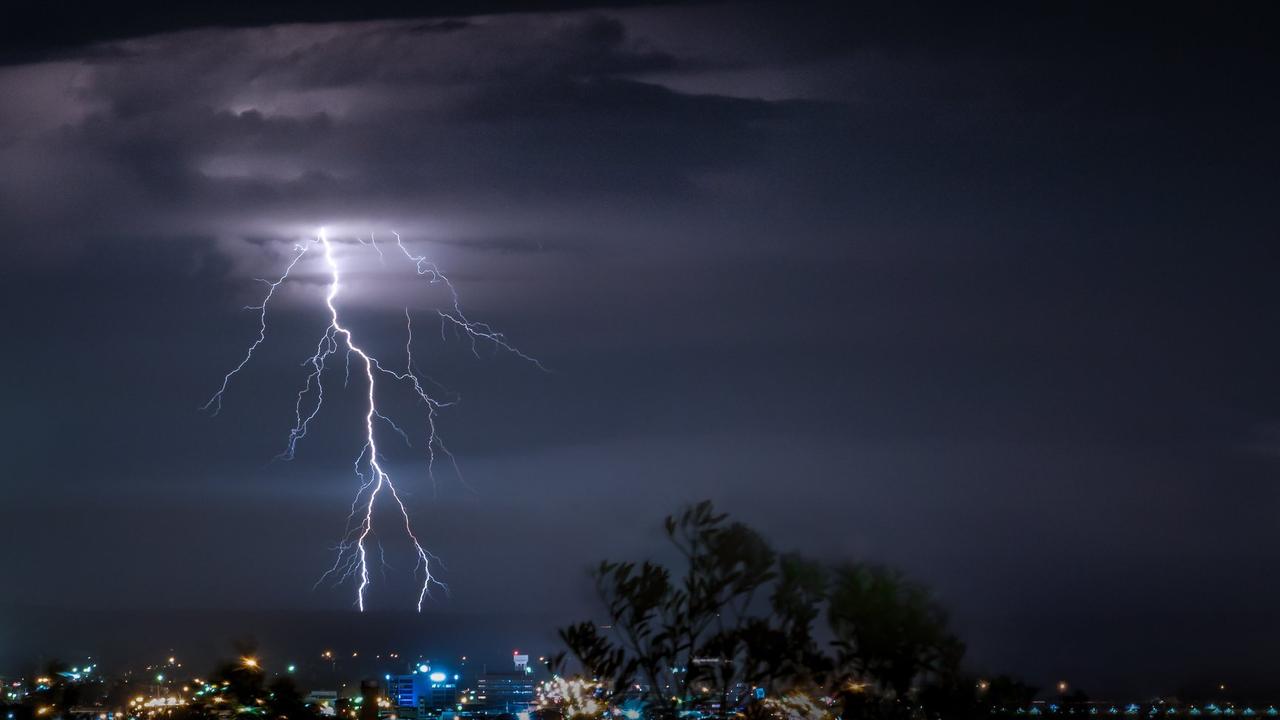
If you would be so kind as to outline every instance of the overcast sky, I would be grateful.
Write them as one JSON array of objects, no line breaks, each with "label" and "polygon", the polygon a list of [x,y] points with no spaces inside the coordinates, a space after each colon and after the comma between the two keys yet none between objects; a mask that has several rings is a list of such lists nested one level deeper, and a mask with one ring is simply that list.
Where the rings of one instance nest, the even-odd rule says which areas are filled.
[{"label": "overcast sky", "polygon": [[[287,5],[248,19],[167,17],[138,37],[132,25],[58,31],[47,17],[0,64],[0,215],[5,345],[0,433],[9,452],[0,483],[1,649],[106,652],[111,632],[71,627],[50,610],[315,611],[351,624],[352,586],[311,586],[328,566],[354,491],[361,391],[335,392],[292,463],[273,462],[293,423],[293,400],[324,324],[322,267],[310,258],[281,290],[261,352],[232,385],[217,418],[198,411],[258,331],[251,306],[318,227],[327,225],[352,276],[342,307],[372,350],[402,361],[405,307],[414,314],[418,363],[459,402],[438,419],[466,481],[441,473],[434,490],[414,449],[389,454],[426,545],[444,560],[451,594],[429,602],[421,625],[464,614],[481,617],[472,636],[414,640],[427,653],[506,652],[510,635],[542,643],[553,626],[594,612],[584,569],[596,560],[661,552],[660,518],[704,497],[765,532],[781,550],[894,563],[932,586],[951,609],[977,666],[1122,689],[1222,677],[1259,679],[1256,664],[1280,638],[1275,521],[1280,505],[1280,347],[1276,333],[1277,70],[1273,16],[1248,3],[1169,14],[1156,6],[1014,5],[974,14],[915,5],[837,13],[827,5],[603,7],[421,18],[375,2],[357,17]],[[447,297],[390,251],[383,262],[360,237],[394,251],[392,231],[452,276],[469,316],[490,323],[550,371],[438,332],[433,313]],[[375,579],[368,605],[392,613],[413,608],[413,589],[399,537],[385,532],[392,569]],[[183,628],[163,629],[156,653],[183,642]]]}]

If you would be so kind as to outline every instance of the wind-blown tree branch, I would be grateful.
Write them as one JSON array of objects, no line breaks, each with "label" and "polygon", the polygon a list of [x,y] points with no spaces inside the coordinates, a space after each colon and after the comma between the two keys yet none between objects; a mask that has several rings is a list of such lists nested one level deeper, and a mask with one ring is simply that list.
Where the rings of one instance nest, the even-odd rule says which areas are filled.
[{"label": "wind-blown tree branch", "polygon": [[824,684],[833,667],[832,661],[820,648],[813,634],[813,623],[819,616],[827,593],[828,573],[824,566],[795,554],[785,554],[778,559],[778,575],[770,598],[771,618],[753,618],[741,634],[746,647],[743,675],[749,684],[776,692],[798,685],[818,687]]},{"label": "wind-blown tree branch", "polygon": [[776,554],[757,533],[741,523],[724,524],[726,516],[713,513],[710,503],[701,503],[678,517],[668,517],[665,526],[668,535],[687,561],[689,567],[681,590],[674,595],[674,617],[683,619],[684,636],[677,642],[676,653],[684,662],[685,672],[678,679],[676,696],[687,697],[696,683],[710,682],[717,690],[722,710],[727,707],[729,692],[737,678],[738,667],[747,648],[743,636],[746,627],[764,621],[748,614],[757,593],[775,577]]},{"label": "wind-blown tree branch", "polygon": [[[837,698],[845,717],[894,716],[927,695],[911,692],[923,683],[941,679],[953,686],[963,646],[948,630],[946,616],[924,588],[881,566],[849,564],[830,569],[795,555],[778,555],[757,532],[716,512],[707,501],[665,519],[666,534],[683,559],[683,567],[673,570],[653,562],[603,562],[592,572],[607,618],[603,623],[584,622],[561,629],[560,636],[574,658],[598,686],[603,700],[615,705],[629,699],[641,699],[651,720],[666,720],[689,708],[728,717],[741,708],[765,718],[773,712],[743,692],[762,688],[767,697]],[[814,625],[825,609],[833,638],[834,657],[827,654],[814,635]],[[552,670],[563,669],[565,654],[555,657]]]},{"label": "wind-blown tree branch", "polygon": [[[837,666],[843,674],[840,685],[846,717],[906,714],[910,692],[921,684],[956,676],[965,646],[950,631],[946,613],[925,587],[907,580],[896,570],[873,564],[851,564],[836,568],[828,601],[828,618],[835,640]],[[880,708],[873,711],[867,704],[868,697]]]},{"label": "wind-blown tree branch", "polygon": [[[765,540],[750,528],[715,512],[709,502],[703,502],[665,520],[666,535],[684,559],[684,575],[674,581],[670,570],[655,563],[603,562],[592,573],[607,613],[611,633],[604,635],[595,623],[584,622],[560,630],[561,638],[587,673],[602,682],[608,694],[642,694],[650,713],[657,717],[674,716],[680,706],[711,687],[723,713],[728,708],[735,685],[785,673],[784,662],[804,651],[779,650],[777,643],[791,638],[808,639],[807,630],[817,605],[804,610],[802,599],[817,596],[799,582],[812,576],[800,571],[798,558],[781,561]],[[757,615],[752,611],[773,584],[773,603],[785,613],[800,613],[800,617]],[[782,581],[778,581],[779,567],[786,567]]]}]

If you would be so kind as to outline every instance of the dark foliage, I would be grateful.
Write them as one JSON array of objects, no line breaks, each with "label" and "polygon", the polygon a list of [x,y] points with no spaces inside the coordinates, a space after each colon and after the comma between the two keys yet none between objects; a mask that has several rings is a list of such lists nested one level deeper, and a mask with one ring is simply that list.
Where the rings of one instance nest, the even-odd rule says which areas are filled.
[{"label": "dark foliage", "polygon": [[[778,555],[756,531],[717,512],[705,501],[665,520],[666,535],[684,560],[677,571],[653,562],[602,562],[593,574],[608,619],[602,623],[586,621],[562,629],[559,634],[585,674],[601,682],[601,693],[607,701],[641,700],[652,718],[670,718],[689,708],[727,717],[739,711],[760,717],[760,699],[796,692],[823,697],[841,717],[899,717],[918,712],[969,711],[977,707],[976,684],[959,673],[964,646],[949,630],[946,614],[924,587],[905,579],[900,573],[878,565],[847,563],[831,568],[792,554]],[[815,624],[825,611],[832,641],[828,652],[815,636]],[[552,670],[563,670],[566,655],[553,659]]]}]

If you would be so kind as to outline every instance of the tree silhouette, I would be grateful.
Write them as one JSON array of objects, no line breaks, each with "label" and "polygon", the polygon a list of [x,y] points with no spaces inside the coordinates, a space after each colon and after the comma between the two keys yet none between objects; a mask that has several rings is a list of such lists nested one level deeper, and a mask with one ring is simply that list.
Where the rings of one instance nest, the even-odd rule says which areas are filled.
[{"label": "tree silhouette", "polygon": [[1038,693],[1038,688],[1027,684],[1015,678],[1005,675],[1001,675],[993,678],[987,683],[985,689],[979,693],[980,700],[979,705],[988,714],[1013,714],[1016,710],[1029,705]]},{"label": "tree silhouette", "polygon": [[[596,587],[607,610],[609,635],[604,635],[596,623],[584,622],[562,629],[559,635],[589,675],[600,680],[605,696],[642,695],[652,716],[662,718],[676,716],[681,706],[693,702],[718,705],[724,716],[736,690],[760,678],[774,677],[808,650],[780,648],[776,645],[789,639],[808,640],[806,615],[814,612],[805,608],[806,582],[814,580],[794,559],[780,563],[777,555],[755,531],[714,511],[710,502],[703,502],[665,520],[666,536],[684,559],[684,574],[673,582],[671,570],[652,562],[602,562],[594,572]],[[753,614],[753,606],[774,585],[773,601],[788,615],[786,620]],[[776,583],[780,564],[787,568],[783,581]],[[563,665],[563,654],[552,665]]]},{"label": "tree silhouette", "polygon": [[204,690],[198,694],[198,701],[189,708],[193,718],[224,718],[230,715],[239,718],[269,718],[273,720],[308,720],[319,717],[315,708],[306,704],[301,692],[292,678],[282,675],[269,679],[257,657],[257,644],[250,640],[242,640],[232,643],[239,657],[219,663]]},{"label": "tree silhouette", "polygon": [[964,646],[949,630],[946,613],[923,586],[906,580],[898,571],[875,564],[846,564],[835,569],[828,601],[828,619],[834,635],[838,666],[843,673],[842,696],[851,709],[856,706],[865,715],[871,713],[864,699],[874,697],[880,713],[891,716],[905,714],[912,689],[923,682],[952,678],[958,674]]},{"label": "tree silhouette", "polygon": [[276,720],[298,720],[315,716],[314,710],[305,703],[303,695],[292,678],[285,676],[280,676],[273,680],[267,687],[268,693],[265,705],[267,716]]},{"label": "tree silhouette", "polygon": [[[793,554],[778,555],[757,532],[714,511],[710,502],[702,502],[666,519],[665,533],[684,561],[675,571],[655,562],[603,562],[592,572],[608,621],[601,623],[586,621],[560,629],[560,636],[604,702],[616,704],[629,697],[643,700],[647,716],[661,720],[692,711],[728,717],[743,707],[751,717],[764,717],[805,710],[821,716],[834,700],[845,718],[901,715],[924,700],[952,703],[961,695],[956,677],[965,646],[948,630],[946,614],[923,587],[880,565],[845,564],[832,569]],[[825,607],[835,655],[824,653],[813,630]],[[564,668],[566,656],[563,652],[551,662],[553,672]],[[928,682],[937,686],[935,693],[912,693]],[[970,684],[967,701],[972,706],[975,692]],[[775,697],[786,700],[770,704],[758,701]],[[821,696],[828,706],[810,702]]]}]

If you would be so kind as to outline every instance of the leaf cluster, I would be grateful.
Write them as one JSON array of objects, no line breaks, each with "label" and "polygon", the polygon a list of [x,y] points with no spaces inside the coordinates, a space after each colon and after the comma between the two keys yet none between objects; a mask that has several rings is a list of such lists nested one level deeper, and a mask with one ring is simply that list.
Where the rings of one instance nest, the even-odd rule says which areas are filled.
[{"label": "leaf cluster", "polygon": [[[642,701],[648,718],[671,718],[691,709],[724,717],[754,705],[758,699],[800,692],[837,699],[847,710],[845,717],[893,714],[882,710],[906,704],[914,687],[956,675],[964,647],[948,628],[946,614],[924,587],[883,566],[853,563],[830,567],[793,554],[777,554],[758,532],[715,511],[710,502],[701,502],[665,519],[664,532],[683,562],[674,570],[656,562],[602,562],[592,573],[607,619],[603,622],[585,621],[560,629],[560,637],[585,674],[598,684],[600,694],[614,703]],[[563,671],[568,656],[563,653],[552,660],[552,671]],[[826,610],[825,644],[815,634]],[[857,712],[865,706],[877,708],[875,712]]]}]

